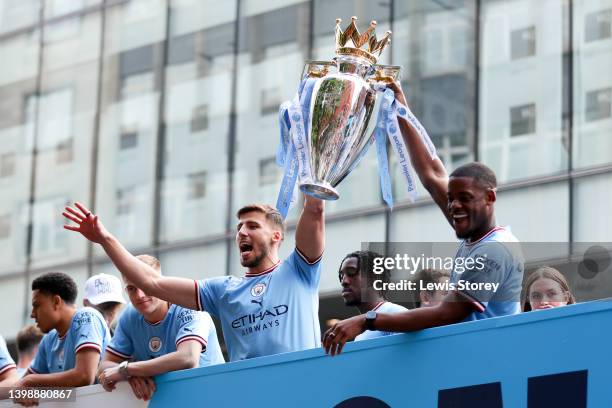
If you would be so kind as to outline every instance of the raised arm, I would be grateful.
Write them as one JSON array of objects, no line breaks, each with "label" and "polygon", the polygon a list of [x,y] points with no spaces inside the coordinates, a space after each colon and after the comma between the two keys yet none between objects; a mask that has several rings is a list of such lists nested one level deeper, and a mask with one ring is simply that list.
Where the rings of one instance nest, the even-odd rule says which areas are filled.
[{"label": "raised arm", "polygon": [[296,246],[303,255],[310,261],[314,261],[322,256],[325,244],[324,202],[322,200],[306,195],[305,198],[303,209],[297,224],[296,233]]},{"label": "raised arm", "polygon": [[76,208],[66,207],[63,216],[74,222],[77,226],[64,225],[65,229],[79,233],[92,242],[100,244],[117,269],[145,293],[184,307],[197,310],[196,289],[193,280],[184,278],[160,276],[155,270],[131,254],[103,225],[98,216],[91,213],[86,207],[79,203],[75,203]]},{"label": "raised arm", "polygon": [[[419,177],[420,181],[430,194],[435,202],[441,209],[448,221],[452,224],[447,208],[448,178],[445,168],[439,158],[432,159],[430,154],[425,144],[418,133],[406,119],[398,118],[399,126],[405,143],[408,148],[409,153],[412,164]],[[403,92],[400,86],[396,82],[388,85],[395,93],[396,100],[406,106],[408,106]]]}]

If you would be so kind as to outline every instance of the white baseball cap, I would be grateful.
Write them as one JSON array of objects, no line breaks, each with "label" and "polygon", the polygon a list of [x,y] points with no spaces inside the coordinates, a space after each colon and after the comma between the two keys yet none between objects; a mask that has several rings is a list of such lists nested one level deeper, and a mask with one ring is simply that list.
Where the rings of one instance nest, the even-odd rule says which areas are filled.
[{"label": "white baseball cap", "polygon": [[96,305],[106,302],[113,302],[126,303],[124,299],[122,285],[120,279],[112,275],[102,273],[90,277],[85,284],[85,290],[84,299],[87,299],[91,304]]}]

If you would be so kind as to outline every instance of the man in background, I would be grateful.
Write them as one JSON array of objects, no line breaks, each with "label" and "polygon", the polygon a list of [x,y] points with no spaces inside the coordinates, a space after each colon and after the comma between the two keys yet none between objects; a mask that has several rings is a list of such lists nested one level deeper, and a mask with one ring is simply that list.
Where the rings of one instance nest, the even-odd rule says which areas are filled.
[{"label": "man in background", "polygon": [[122,285],[120,279],[112,275],[101,273],[91,277],[86,281],[83,305],[92,307],[99,311],[103,316],[110,330],[112,338],[114,332],[113,323],[118,316],[124,305],[126,303],[123,294]]},{"label": "man in background", "polygon": [[[389,282],[389,270],[380,275],[373,274],[374,266],[374,259],[383,257],[379,254],[372,251],[356,251],[346,255],[341,264],[339,271],[339,279],[342,286],[342,296],[346,306],[354,306],[362,313],[366,313],[373,311],[388,313],[395,313],[407,310],[406,308],[400,305],[387,301],[385,297],[385,291],[374,289],[374,280],[379,279],[383,282]],[[364,340],[393,334],[397,333],[375,330],[367,330],[356,337],[355,341]]]},{"label": "man in background", "polygon": [[[449,272],[444,270],[430,269],[421,269],[415,276],[414,281],[419,289],[418,293],[418,297],[415,301],[417,307],[432,307],[440,304],[448,293],[447,289],[450,276]],[[431,284],[439,286],[438,288],[433,290],[425,289]]]},{"label": "man in background", "polygon": [[17,372],[19,379],[23,376],[34,359],[37,353],[41,341],[43,337],[42,331],[35,325],[28,325],[20,330],[17,335],[17,349],[18,353]]}]

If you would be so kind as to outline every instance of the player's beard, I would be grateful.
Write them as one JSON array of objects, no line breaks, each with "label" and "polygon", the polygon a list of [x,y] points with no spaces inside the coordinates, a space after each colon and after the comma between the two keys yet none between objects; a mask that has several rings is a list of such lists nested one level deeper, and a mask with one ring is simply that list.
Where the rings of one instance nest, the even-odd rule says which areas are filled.
[{"label": "player's beard", "polygon": [[354,307],[361,305],[361,299],[357,297],[355,297],[345,300],[345,306],[356,306]]},{"label": "player's beard", "polygon": [[271,242],[268,244],[262,244],[261,254],[255,256],[254,260],[248,261],[248,260],[243,263],[241,262],[242,266],[248,268],[254,268],[258,266],[264,260],[269,256]]}]

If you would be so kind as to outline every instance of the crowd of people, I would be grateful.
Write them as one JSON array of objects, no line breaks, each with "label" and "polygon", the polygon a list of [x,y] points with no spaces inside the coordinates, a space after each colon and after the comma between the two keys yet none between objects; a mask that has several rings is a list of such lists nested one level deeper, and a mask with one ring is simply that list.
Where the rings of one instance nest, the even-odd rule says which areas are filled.
[{"label": "crowd of people", "polygon": [[[335,323],[321,336],[318,313],[321,264],[325,243],[324,201],[306,195],[295,233],[295,245],[285,259],[279,259],[279,248],[285,236],[284,220],[277,209],[265,204],[246,205],[237,212],[236,239],[241,265],[245,268],[243,276],[225,276],[196,280],[164,275],[159,261],[150,255],[133,255],[105,227],[99,217],[81,203],[66,208],[63,215],[69,223],[63,227],[101,246],[121,275],[121,279],[107,274],[94,275],[85,283],[83,307],[76,306],[78,288],[71,276],[58,272],[45,274],[32,281],[32,317],[37,325],[24,328],[18,335],[19,358],[16,365],[8,353],[4,340],[0,341],[0,387],[75,387],[98,383],[110,393],[119,381],[128,381],[136,398],[149,400],[155,391],[154,376],[166,372],[225,363],[211,315],[220,321],[230,361],[321,347],[330,355],[340,354],[346,342],[462,322],[509,315],[571,304],[575,300],[563,275],[553,268],[545,267],[530,274],[523,286],[524,263],[521,254],[508,244],[518,242],[509,228],[498,226],[494,212],[497,184],[494,172],[481,163],[470,163],[455,170],[448,176],[439,158],[432,159],[426,145],[408,121],[400,119],[400,129],[410,151],[410,159],[421,181],[441,209],[460,241],[456,257],[484,259],[483,268],[449,272],[429,269],[421,270],[416,277],[419,282],[496,284],[496,290],[454,289],[421,290],[417,297],[418,308],[409,309],[386,300],[386,292],[374,288],[371,281],[374,259],[382,255],[369,251],[357,251],[349,254],[340,262],[338,273],[345,305],[358,308],[359,315]],[[406,101],[399,86],[393,85],[396,99],[405,105]],[[21,400],[22,405],[36,404],[30,400]],[[389,281],[387,270],[380,279]],[[130,301],[126,306],[124,291]]]}]

